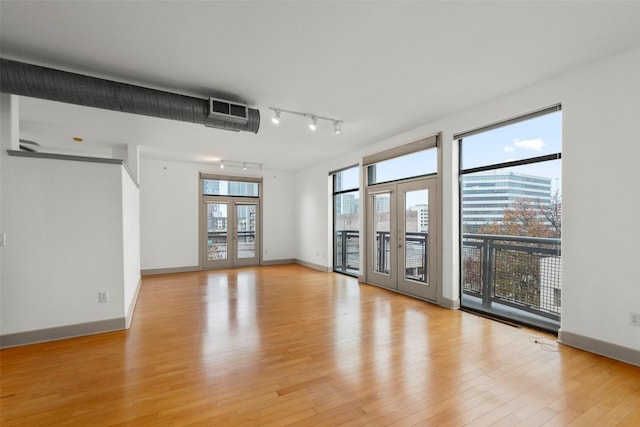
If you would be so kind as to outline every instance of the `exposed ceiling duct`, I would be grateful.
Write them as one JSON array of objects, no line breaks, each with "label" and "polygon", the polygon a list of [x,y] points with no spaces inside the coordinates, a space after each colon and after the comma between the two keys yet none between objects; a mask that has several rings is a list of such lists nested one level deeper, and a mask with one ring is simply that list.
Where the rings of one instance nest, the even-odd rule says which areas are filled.
[{"label": "exposed ceiling duct", "polygon": [[260,125],[260,114],[258,109],[247,108],[246,120],[240,121],[217,114],[210,114],[210,99],[203,99],[92,77],[14,61],[1,58],[1,68],[0,91],[7,93],[68,103],[129,113],[200,124],[209,127],[233,131],[244,131],[257,133]]}]

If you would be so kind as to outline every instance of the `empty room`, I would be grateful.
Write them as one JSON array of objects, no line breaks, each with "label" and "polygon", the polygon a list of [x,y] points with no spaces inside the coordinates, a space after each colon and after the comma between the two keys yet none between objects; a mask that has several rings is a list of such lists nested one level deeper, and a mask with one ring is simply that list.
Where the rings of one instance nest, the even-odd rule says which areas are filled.
[{"label": "empty room", "polygon": [[0,0],[0,425],[5,426],[190,426],[394,426],[636,426],[640,424],[640,127],[640,1],[26,1]]}]

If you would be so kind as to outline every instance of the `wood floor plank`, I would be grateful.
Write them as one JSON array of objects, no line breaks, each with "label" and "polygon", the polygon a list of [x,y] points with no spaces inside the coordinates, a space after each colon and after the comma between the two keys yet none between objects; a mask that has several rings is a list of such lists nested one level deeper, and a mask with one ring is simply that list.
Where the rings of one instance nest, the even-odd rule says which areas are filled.
[{"label": "wood floor plank", "polygon": [[129,330],[0,350],[0,424],[4,426],[214,426],[336,426],[447,426],[581,425],[640,426],[640,368],[561,345],[556,351],[544,351],[531,337],[555,344],[555,337],[523,328],[516,328],[464,312],[449,310],[369,285],[343,275],[319,272],[294,264],[144,277],[132,325]]}]

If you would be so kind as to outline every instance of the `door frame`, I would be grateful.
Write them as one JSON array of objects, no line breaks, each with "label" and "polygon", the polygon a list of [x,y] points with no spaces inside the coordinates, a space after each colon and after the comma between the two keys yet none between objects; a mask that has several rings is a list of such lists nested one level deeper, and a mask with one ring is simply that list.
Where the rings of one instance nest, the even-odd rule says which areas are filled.
[{"label": "door frame", "polygon": [[[263,216],[262,212],[263,198],[263,177],[240,176],[217,174],[213,174],[200,172],[198,180],[198,239],[198,269],[203,270],[229,268],[233,268],[245,266],[258,266],[263,265]],[[205,255],[207,243],[207,222],[205,210],[205,199],[212,198],[245,200],[249,203],[257,203],[257,213],[258,219],[256,223],[256,236],[258,243],[256,246],[257,255],[256,262],[248,264],[241,262],[234,265],[215,267],[209,267],[205,265]],[[206,179],[223,180],[241,182],[250,182],[259,184],[258,197],[226,196],[204,195],[202,181]]]},{"label": "door frame", "polygon": [[[365,190],[366,204],[365,213],[365,249],[364,253],[365,265],[365,281],[370,284],[415,297],[433,302],[438,301],[441,293],[441,258],[439,241],[440,213],[440,201],[438,189],[439,180],[437,175],[433,175],[368,186]],[[427,285],[405,279],[404,268],[405,264],[404,253],[405,249],[403,244],[406,231],[404,222],[405,218],[406,203],[404,195],[406,191],[415,191],[411,188],[428,190],[429,202],[429,237],[427,249],[429,256],[427,270],[429,277]],[[375,196],[381,194],[390,194],[389,243],[389,256],[390,274],[380,273],[373,270],[374,243],[373,222],[374,204]]]},{"label": "door frame", "polygon": [[[433,228],[429,227],[436,240],[436,250],[435,257],[436,269],[434,273],[437,280],[436,285],[436,300],[427,299],[414,294],[410,294],[391,288],[385,288],[396,292],[405,294],[412,297],[435,303],[441,306],[449,308],[459,308],[459,298],[453,299],[445,298],[443,294],[443,272],[444,256],[442,236],[444,235],[442,223],[443,211],[443,183],[441,175],[443,162],[442,137],[442,131],[438,133],[395,147],[363,157],[361,164],[361,200],[367,200],[362,205],[363,225],[361,236],[361,247],[367,247],[370,236],[368,220],[369,200],[367,191],[373,191],[377,188],[382,188],[383,183],[370,185],[368,181],[367,167],[378,162],[426,149],[435,148],[437,152],[437,168],[435,173],[416,178],[434,177],[436,181],[436,198],[437,202],[436,213],[437,217]],[[361,260],[362,272],[361,281],[377,286],[375,283],[371,283],[369,276],[369,258],[365,252],[361,250]],[[396,181],[410,181],[414,178]]]}]

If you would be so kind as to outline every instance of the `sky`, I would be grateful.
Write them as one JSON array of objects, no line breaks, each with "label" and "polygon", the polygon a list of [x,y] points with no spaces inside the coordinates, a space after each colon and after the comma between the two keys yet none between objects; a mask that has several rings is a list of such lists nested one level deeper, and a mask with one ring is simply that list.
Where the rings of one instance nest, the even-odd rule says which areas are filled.
[{"label": "sky", "polygon": [[[463,138],[461,153],[461,170],[558,153],[562,153],[562,110],[467,137]],[[437,168],[436,150],[432,149],[378,163],[376,172],[378,182],[385,182],[407,177],[418,176],[436,172]],[[502,170],[550,178],[552,183],[552,194],[561,187],[561,161],[557,160],[509,168]],[[357,167],[343,172],[343,188],[359,188],[359,169]],[[409,205],[423,202],[419,200],[410,201]]]},{"label": "sky", "polygon": [[[461,170],[505,162],[558,153],[562,153],[562,112],[558,111],[535,118],[464,138],[462,143],[461,158]],[[541,163],[505,169],[507,170],[520,173],[545,177],[552,179],[552,193],[561,187],[561,161],[548,161]]]}]

